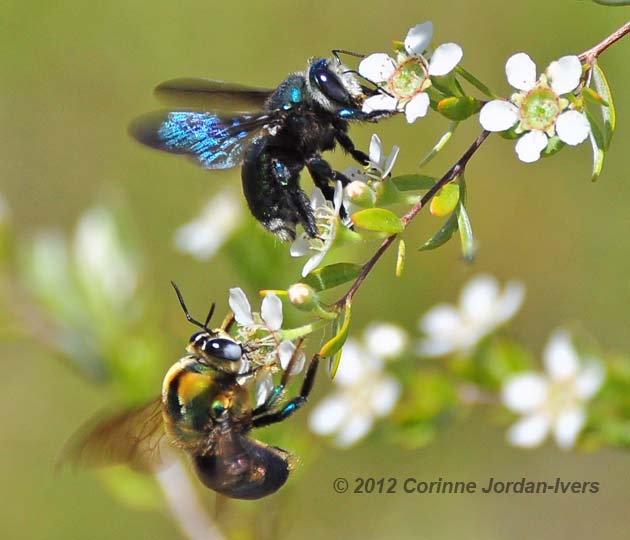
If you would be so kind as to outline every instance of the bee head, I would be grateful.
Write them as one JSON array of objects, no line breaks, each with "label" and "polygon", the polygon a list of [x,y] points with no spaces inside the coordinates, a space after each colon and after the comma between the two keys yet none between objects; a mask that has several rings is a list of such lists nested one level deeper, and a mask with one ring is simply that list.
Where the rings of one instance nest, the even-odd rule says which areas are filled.
[{"label": "bee head", "polygon": [[306,79],[312,98],[325,109],[331,112],[335,112],[342,108],[355,108],[363,94],[362,89],[354,73],[335,59],[312,58],[309,62]]},{"label": "bee head", "polygon": [[225,333],[219,330],[215,331],[211,331],[206,329],[206,330],[194,333],[191,337],[187,348],[188,352],[200,356],[201,358],[214,360],[213,365],[217,364],[216,359],[225,360],[229,362],[239,362],[243,354],[243,350],[241,344],[233,340]]},{"label": "bee head", "polygon": [[241,367],[241,360],[244,351],[242,345],[231,338],[229,334],[222,329],[210,330],[208,326],[214,312],[215,304],[213,303],[203,324],[192,317],[189,313],[178,287],[172,282],[182,308],[188,321],[202,329],[203,330],[194,333],[190,338],[186,350],[214,368],[232,373],[238,373]]}]

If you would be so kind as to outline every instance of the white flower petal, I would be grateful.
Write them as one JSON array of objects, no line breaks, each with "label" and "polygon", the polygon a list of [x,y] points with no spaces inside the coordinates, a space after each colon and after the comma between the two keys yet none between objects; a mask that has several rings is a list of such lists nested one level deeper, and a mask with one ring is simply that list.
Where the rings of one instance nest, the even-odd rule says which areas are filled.
[{"label": "white flower petal", "polygon": [[290,249],[290,255],[293,257],[300,257],[310,252],[311,250],[309,241],[307,235],[301,235],[291,244]]},{"label": "white flower petal", "polygon": [[363,102],[362,109],[363,112],[368,113],[375,111],[395,111],[397,108],[397,100],[390,96],[383,94],[378,94],[370,97]]},{"label": "white flower petal", "polygon": [[338,215],[340,210],[343,199],[343,195],[344,191],[343,189],[343,185],[341,181],[337,181],[335,187],[333,198],[333,207],[336,215]]},{"label": "white flower petal", "polygon": [[439,46],[432,55],[429,64],[429,75],[434,76],[442,76],[451,72],[461,60],[463,56],[463,51],[461,47],[454,43],[447,43]]},{"label": "white flower petal", "polygon": [[395,61],[385,53],[374,53],[363,59],[359,65],[359,71],[360,75],[370,81],[375,83],[387,81],[393,74],[395,70]]},{"label": "white flower petal", "polygon": [[257,377],[256,384],[256,407],[260,406],[264,404],[268,398],[271,392],[274,387],[273,379],[271,374],[268,370],[264,370],[264,372],[262,376]]},{"label": "white flower petal", "polygon": [[501,392],[501,399],[504,405],[514,412],[521,413],[528,413],[533,412],[543,404],[547,400],[549,388],[548,383],[545,377],[535,372],[529,372],[512,376],[504,382]]},{"label": "white flower petal", "polygon": [[559,95],[565,94],[574,90],[579,84],[582,74],[582,66],[578,56],[565,56],[551,63],[546,70],[551,83],[551,87],[554,92]]},{"label": "white flower petal", "polygon": [[380,138],[377,134],[373,134],[370,141],[369,150],[369,160],[378,168],[382,165],[383,153],[382,143]]},{"label": "white flower petal", "polygon": [[322,191],[318,187],[314,187],[312,191],[310,200],[312,209],[315,209],[326,206],[326,199]]},{"label": "white flower petal", "polygon": [[579,373],[577,377],[575,391],[577,396],[583,400],[587,400],[591,398],[599,391],[605,380],[605,370],[603,365],[597,360],[590,360]]},{"label": "white flower petal", "polygon": [[542,131],[533,130],[522,136],[516,143],[515,148],[517,154],[520,160],[526,163],[531,163],[537,161],[540,157],[542,151],[546,148],[548,140],[546,135]]},{"label": "white flower petal", "polygon": [[238,288],[230,288],[229,293],[229,305],[234,314],[237,323],[243,326],[250,326],[254,324],[254,322],[250,304],[243,290],[237,287]]},{"label": "white flower petal", "polygon": [[242,203],[231,190],[225,190],[212,198],[208,201],[196,219],[178,228],[174,235],[174,243],[177,249],[183,252],[188,253],[198,259],[207,259],[213,256],[229,238],[239,224],[243,213]]},{"label": "white flower petal", "polygon": [[569,333],[561,328],[553,332],[548,341],[543,352],[543,361],[549,377],[552,381],[563,380],[576,376],[579,368],[579,358],[575,350]]},{"label": "white flower petal", "polygon": [[415,26],[410,29],[404,41],[404,46],[406,51],[410,56],[417,55],[421,55],[430,45],[433,35],[433,23],[430,21],[426,21]]},{"label": "white flower petal", "polygon": [[491,320],[494,316],[499,296],[499,286],[497,281],[493,276],[483,274],[475,277],[469,281],[463,289],[460,296],[460,304],[462,313],[467,319],[481,321]]},{"label": "white flower petal", "polygon": [[326,397],[317,404],[310,415],[308,421],[310,429],[315,433],[321,435],[329,435],[339,430],[346,417],[349,413],[349,402],[338,393],[335,393]]},{"label": "white flower petal", "polygon": [[369,369],[367,360],[368,355],[364,349],[360,346],[356,340],[348,339],[343,348],[339,366],[333,383],[346,387],[357,385],[362,379]]},{"label": "white flower petal", "polygon": [[365,413],[353,413],[342,426],[337,436],[334,441],[337,446],[342,447],[349,447],[368,434],[373,424],[373,420],[371,416]]},{"label": "white flower petal", "polygon": [[509,129],[518,121],[519,117],[518,108],[510,102],[505,100],[493,100],[484,105],[480,112],[479,119],[480,123],[484,129],[493,132],[499,132]]},{"label": "white flower petal", "polygon": [[503,293],[500,298],[495,315],[497,323],[502,323],[512,318],[520,308],[523,302],[525,295],[525,287],[523,283],[518,281],[509,281],[506,286]]},{"label": "white flower petal", "polygon": [[307,261],[304,266],[302,270],[301,276],[304,277],[308,276],[311,272],[319,266],[325,256],[326,252],[322,250],[323,251],[318,251],[313,254]]},{"label": "white flower petal", "polygon": [[530,415],[518,421],[511,426],[506,435],[510,444],[523,447],[529,448],[537,446],[542,443],[548,433],[551,426],[549,417],[543,415]]},{"label": "white flower petal", "polygon": [[371,394],[371,409],[377,417],[384,417],[391,413],[395,406],[401,394],[401,386],[399,382],[392,377],[384,377],[374,388],[374,390]]},{"label": "white flower petal", "polygon": [[507,60],[505,68],[507,79],[510,85],[519,90],[528,91],[535,85],[537,79],[536,74],[536,65],[527,54],[521,52],[512,56]]},{"label": "white flower petal", "polygon": [[399,153],[400,149],[398,146],[394,145],[390,154],[385,161],[382,172],[382,178],[387,178],[390,174],[393,168]]},{"label": "white flower petal", "polygon": [[261,316],[268,328],[272,331],[276,331],[281,328],[283,319],[283,309],[282,302],[278,296],[273,293],[269,293],[263,298],[261,308]]},{"label": "white flower petal", "polygon": [[449,304],[438,304],[429,310],[421,319],[419,323],[419,327],[422,332],[426,334],[439,334],[450,333],[460,325],[461,319],[459,313],[455,307]]},{"label": "white flower petal", "polygon": [[[283,341],[278,348],[278,354],[281,366],[285,371],[288,369],[290,361],[295,353],[296,345],[290,341]],[[293,375],[299,374],[303,370],[305,362],[305,354],[300,350],[297,357],[296,357],[290,374]]]},{"label": "white flower petal", "polygon": [[458,344],[455,340],[448,338],[433,337],[425,339],[419,340],[416,345],[416,354],[423,357],[433,357],[442,356],[451,353],[457,348]]},{"label": "white flower petal", "polygon": [[430,100],[428,94],[421,92],[412,98],[411,101],[406,104],[405,111],[406,118],[408,123],[413,123],[417,119],[426,116],[430,104]]},{"label": "white flower petal", "polygon": [[408,341],[408,337],[405,331],[401,327],[388,323],[372,323],[364,330],[364,341],[368,350],[374,355],[385,358],[398,356],[402,353],[406,346]]},{"label": "white flower petal", "polygon": [[557,444],[561,449],[566,450],[571,449],[575,444],[575,442],[586,421],[586,415],[583,408],[576,408],[561,413],[556,419],[553,429],[553,434]]},{"label": "white flower petal", "polygon": [[564,143],[574,146],[580,144],[587,138],[591,130],[591,127],[585,114],[575,110],[570,110],[562,113],[556,120],[555,128],[558,136]]}]

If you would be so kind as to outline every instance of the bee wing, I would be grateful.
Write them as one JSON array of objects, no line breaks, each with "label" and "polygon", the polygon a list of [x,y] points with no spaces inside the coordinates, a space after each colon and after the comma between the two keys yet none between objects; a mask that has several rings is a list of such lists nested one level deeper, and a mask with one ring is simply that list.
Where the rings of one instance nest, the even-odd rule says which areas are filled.
[{"label": "bee wing", "polygon": [[62,451],[59,462],[70,462],[83,467],[95,467],[119,464],[126,464],[137,470],[146,471],[154,471],[170,462],[175,454],[166,437],[163,423],[161,399],[156,399],[147,404],[104,419],[102,417],[91,420],[70,439]]},{"label": "bee wing", "polygon": [[268,97],[272,94],[273,90],[246,86],[220,81],[192,78],[179,78],[164,82],[157,86],[154,91],[155,96],[167,106],[204,111],[229,111],[245,113],[261,111]]},{"label": "bee wing", "polygon": [[138,141],[148,146],[171,153],[188,155],[194,159],[198,164],[207,169],[224,169],[234,167],[241,163],[244,151],[250,139],[266,124],[272,119],[272,115],[265,113],[253,115],[222,115],[191,111],[159,111],[144,115],[136,119],[130,124],[129,132]]}]

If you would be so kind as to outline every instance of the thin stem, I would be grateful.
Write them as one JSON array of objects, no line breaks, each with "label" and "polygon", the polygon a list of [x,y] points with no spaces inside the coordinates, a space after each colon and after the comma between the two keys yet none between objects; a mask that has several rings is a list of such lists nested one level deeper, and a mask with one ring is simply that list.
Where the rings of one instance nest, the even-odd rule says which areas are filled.
[{"label": "thin stem", "polygon": [[630,20],[595,46],[579,55],[578,57],[582,62],[590,64],[599,57],[599,55],[612,45],[625,36],[630,32]]},{"label": "thin stem", "polygon": [[[474,154],[490,134],[488,131],[483,131],[454,165],[427,192],[401,219],[404,228],[406,229],[409,224],[415,217],[440,190],[444,186],[458,177],[463,173],[468,162]],[[377,262],[392,244],[398,236],[398,234],[393,234],[384,240],[375,253],[363,266],[360,273],[357,277],[348,291],[336,304],[341,309],[347,302],[351,302],[354,296]]]}]

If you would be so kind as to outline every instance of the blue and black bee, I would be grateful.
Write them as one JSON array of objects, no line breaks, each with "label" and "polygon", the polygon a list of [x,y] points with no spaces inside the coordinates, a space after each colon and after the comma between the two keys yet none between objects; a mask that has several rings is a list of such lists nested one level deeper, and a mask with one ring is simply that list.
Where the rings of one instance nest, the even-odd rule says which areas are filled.
[{"label": "blue and black bee", "polygon": [[168,152],[189,155],[205,169],[224,169],[241,165],[243,191],[252,214],[267,229],[285,241],[294,240],[298,222],[310,237],[315,237],[318,233],[308,198],[299,185],[299,174],[305,166],[316,184],[332,202],[335,182],[349,183],[348,178],[331,167],[321,154],[338,144],[361,164],[367,164],[368,156],[355,147],[348,133],[348,121],[376,121],[392,113],[385,111],[362,112],[361,107],[364,99],[383,90],[362,85],[355,74],[341,63],[336,54],[334,59],[310,59],[306,71],[290,74],[275,90],[254,88],[222,82],[198,79],[175,79],[159,85],[154,93],[167,104],[190,109],[154,112],[140,117],[130,124],[130,133],[143,144]]}]

